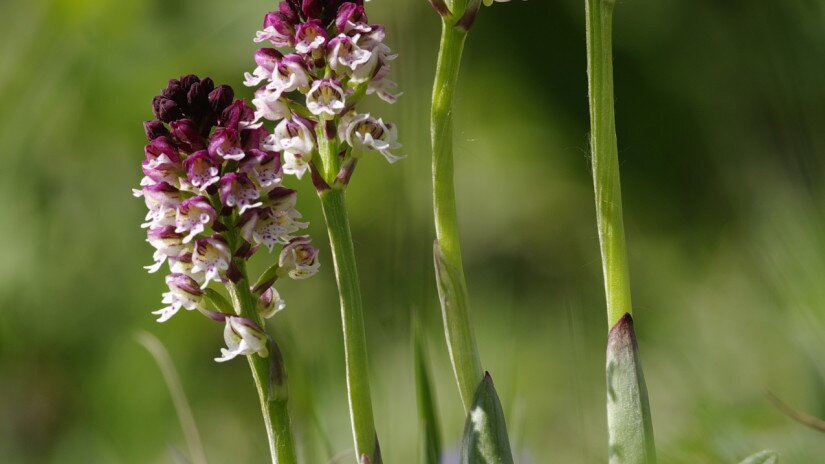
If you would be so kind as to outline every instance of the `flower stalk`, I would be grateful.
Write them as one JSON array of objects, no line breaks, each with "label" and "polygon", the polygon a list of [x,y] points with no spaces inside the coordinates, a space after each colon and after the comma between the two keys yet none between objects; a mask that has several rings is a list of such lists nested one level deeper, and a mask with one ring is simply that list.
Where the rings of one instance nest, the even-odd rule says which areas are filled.
[{"label": "flower stalk", "polygon": [[374,424],[368,369],[368,364],[362,300],[353,244],[345,201],[345,193],[340,187],[318,192],[327,226],[340,299],[345,355],[347,388],[354,442],[359,462],[366,456],[372,464],[381,463],[380,450]]},{"label": "flower stalk", "polygon": [[436,241],[434,252],[435,265],[446,338],[455,375],[465,412],[469,411],[476,391],[484,376],[472,326],[470,322],[466,281],[462,264],[454,185],[453,138],[452,106],[458,81],[461,59],[467,34],[465,30],[455,27],[456,22],[453,15],[442,17],[442,31],[432,98],[431,131],[432,160]]},{"label": "flower stalk", "polygon": [[[298,464],[287,404],[288,397],[283,357],[277,344],[271,337],[269,343],[269,358],[264,358],[255,353],[247,357],[259,399],[273,464]],[[250,289],[244,261],[237,259],[235,263],[242,277],[238,283],[229,286],[230,295],[236,314],[251,319],[263,327],[263,323],[257,312],[257,299]]]},{"label": "flower stalk", "polygon": [[614,105],[612,39],[612,29],[614,0],[586,0],[587,49],[592,161],[599,242],[602,259],[607,308],[608,334],[606,365],[607,393],[607,416],[609,439],[609,463],[614,464],[656,464],[656,453],[648,395],[633,324],[630,287],[623,219]]},{"label": "flower stalk", "polygon": [[599,239],[602,259],[607,308],[608,327],[613,327],[625,313],[632,314],[631,298],[623,218],[617,142],[615,124],[612,55],[612,24],[614,0],[586,0],[588,65],[592,163]]}]

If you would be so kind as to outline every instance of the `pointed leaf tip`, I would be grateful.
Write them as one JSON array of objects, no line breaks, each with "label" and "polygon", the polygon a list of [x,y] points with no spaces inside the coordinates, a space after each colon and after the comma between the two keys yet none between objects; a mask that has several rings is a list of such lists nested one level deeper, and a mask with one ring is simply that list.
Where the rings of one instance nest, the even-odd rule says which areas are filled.
[{"label": "pointed leaf tip", "polygon": [[770,450],[763,450],[744,459],[738,464],[778,464],[779,460],[778,457],[778,453]]},{"label": "pointed leaf tip", "polygon": [[514,464],[506,427],[506,423],[500,401],[496,391],[490,373],[486,372],[476,392],[473,403],[466,420],[462,445],[461,464]]}]

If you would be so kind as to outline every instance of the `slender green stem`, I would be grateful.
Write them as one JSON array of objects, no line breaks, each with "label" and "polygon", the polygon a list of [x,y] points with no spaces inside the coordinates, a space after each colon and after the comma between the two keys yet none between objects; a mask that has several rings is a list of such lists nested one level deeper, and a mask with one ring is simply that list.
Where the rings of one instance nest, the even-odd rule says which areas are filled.
[{"label": "slender green stem", "polygon": [[362,301],[354,249],[346,207],[344,191],[339,187],[319,192],[328,231],[340,298],[342,323],[343,329],[348,396],[355,447],[359,463],[363,456],[368,456],[370,464],[379,464],[381,460],[374,423],[369,380],[367,352]]},{"label": "slender green stem", "polygon": [[603,266],[607,307],[608,327],[613,327],[625,313],[632,313],[630,286],[623,220],[617,141],[615,127],[612,52],[612,24],[614,0],[586,0],[588,68],[592,160],[598,230]]},{"label": "slender green stem", "polygon": [[459,390],[465,410],[470,409],[476,389],[483,378],[483,373],[474,334],[469,317],[466,281],[462,264],[454,187],[452,106],[459,73],[461,58],[467,33],[455,28],[451,20],[444,18],[434,86],[431,119],[435,223],[437,239],[436,261],[446,338]]},{"label": "slender green stem", "polygon": [[[249,355],[247,357],[258,394],[267,435],[273,464],[297,464],[297,459],[290,422],[287,403],[288,396],[284,364],[278,345],[272,340],[269,358],[263,358],[257,354]],[[242,276],[240,281],[229,286],[231,300],[237,314],[257,322],[262,329],[264,325],[257,311],[257,299],[251,291],[244,260],[235,258],[233,261]],[[235,244],[230,232],[228,239],[234,248]]]}]

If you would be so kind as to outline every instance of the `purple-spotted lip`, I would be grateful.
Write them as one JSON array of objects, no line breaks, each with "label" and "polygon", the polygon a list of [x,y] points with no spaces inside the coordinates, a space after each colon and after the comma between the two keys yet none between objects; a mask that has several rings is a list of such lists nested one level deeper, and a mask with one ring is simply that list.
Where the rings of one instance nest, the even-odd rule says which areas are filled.
[{"label": "purple-spotted lip", "polygon": [[196,163],[202,161],[206,163],[211,166],[219,166],[222,164],[222,160],[216,155],[211,154],[206,150],[199,150],[191,155],[183,161],[184,169],[190,170],[194,167]]}]

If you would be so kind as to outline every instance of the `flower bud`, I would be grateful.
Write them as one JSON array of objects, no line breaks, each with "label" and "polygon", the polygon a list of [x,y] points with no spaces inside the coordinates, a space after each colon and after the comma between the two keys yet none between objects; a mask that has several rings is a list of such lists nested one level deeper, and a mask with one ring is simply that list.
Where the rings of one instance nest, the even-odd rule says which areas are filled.
[{"label": "flower bud", "polygon": [[208,97],[213,115],[221,115],[226,108],[233,102],[234,96],[234,91],[229,85],[220,85],[209,93]]},{"label": "flower bud", "polygon": [[152,120],[144,122],[144,130],[147,137],[150,141],[155,139],[159,137],[169,136],[170,135],[168,130],[162,121],[156,120]]},{"label": "flower bud", "polygon": [[177,120],[170,123],[170,129],[172,133],[177,139],[188,147],[190,153],[205,148],[203,138],[201,135],[197,125],[190,119],[186,118],[186,119]]},{"label": "flower bud", "polygon": [[163,122],[170,122],[179,119],[183,117],[183,112],[178,103],[168,98],[162,96],[158,96],[153,99],[153,112],[156,118]]},{"label": "flower bud", "polygon": [[272,286],[262,293],[258,300],[258,306],[259,312],[264,319],[268,319],[274,316],[278,312],[286,308],[286,303],[281,298],[279,294]]},{"label": "flower bud", "polygon": [[316,274],[320,266],[318,259],[318,251],[310,243],[311,239],[307,236],[292,238],[287,245],[283,248],[279,258],[279,265],[282,272],[286,272],[290,277],[297,280],[308,278]]}]

